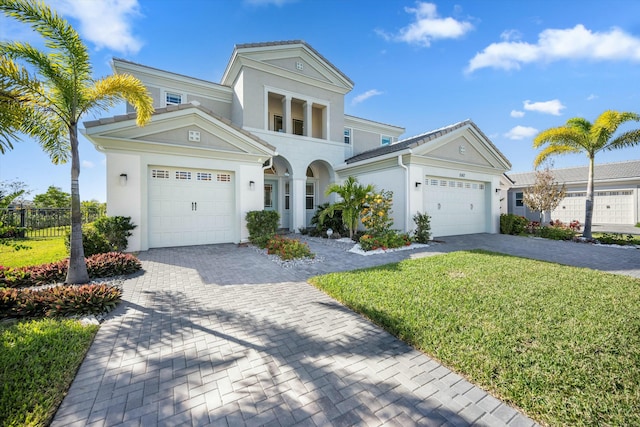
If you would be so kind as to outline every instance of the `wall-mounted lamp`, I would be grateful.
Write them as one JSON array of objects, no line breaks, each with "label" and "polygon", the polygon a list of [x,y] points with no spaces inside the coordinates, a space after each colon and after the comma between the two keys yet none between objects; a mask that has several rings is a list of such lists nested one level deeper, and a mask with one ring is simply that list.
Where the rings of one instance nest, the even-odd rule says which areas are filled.
[{"label": "wall-mounted lamp", "polygon": [[250,190],[254,190],[255,188],[255,183],[252,179],[250,182],[249,180],[249,186]]},{"label": "wall-mounted lamp", "polygon": [[415,188],[419,188],[422,183],[418,181],[416,182],[415,183]]},{"label": "wall-mounted lamp", "polygon": [[119,177],[119,182],[121,186],[125,186],[127,183],[128,178],[126,173],[121,173]]},{"label": "wall-mounted lamp", "polygon": [[500,193],[501,191],[501,189],[500,188],[496,188],[495,191],[495,193]]}]

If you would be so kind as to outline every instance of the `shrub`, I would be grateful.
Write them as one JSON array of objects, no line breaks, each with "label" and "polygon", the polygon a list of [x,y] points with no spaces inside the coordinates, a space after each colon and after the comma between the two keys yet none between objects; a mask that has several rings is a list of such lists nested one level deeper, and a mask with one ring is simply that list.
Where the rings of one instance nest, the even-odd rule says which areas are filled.
[{"label": "shrub", "polygon": [[361,212],[362,218],[361,220],[366,229],[368,234],[383,235],[389,230],[393,224],[393,221],[390,216],[393,199],[392,198],[393,192],[383,190],[379,193],[370,193],[365,196],[365,206]]},{"label": "shrub", "polygon": [[266,246],[268,254],[275,254],[284,260],[289,260],[299,258],[313,258],[316,256],[310,250],[307,244],[294,239],[291,239],[280,236],[275,236],[267,242]]},{"label": "shrub", "polygon": [[530,234],[536,234],[541,224],[537,221],[531,221],[527,224],[526,228],[526,232]]},{"label": "shrub", "polygon": [[[35,266],[14,268],[0,267],[0,286],[5,286],[11,288],[18,288],[64,282],[68,266],[68,259],[57,262]],[[109,277],[131,274],[141,269],[141,263],[136,257],[130,254],[125,254],[117,252],[112,252],[103,254],[96,254],[86,258],[87,270],[90,278]]]},{"label": "shrub", "polygon": [[342,216],[342,211],[338,209],[334,209],[333,216],[326,215],[321,223],[320,219],[321,213],[329,208],[330,203],[325,203],[318,206],[313,216],[310,221],[310,224],[314,227],[309,230],[309,234],[314,237],[320,237],[327,238],[326,232],[330,227],[336,234],[345,235],[346,233]]},{"label": "shrub", "polygon": [[263,210],[261,211],[249,211],[246,215],[247,228],[249,232],[249,238],[250,242],[261,248],[265,248],[268,241],[276,234],[279,218],[279,213],[275,211],[269,211]]},{"label": "shrub", "polygon": [[411,240],[408,234],[404,233],[399,233],[393,230],[389,230],[385,232],[376,235],[370,234],[364,234],[359,240],[362,250],[366,251],[378,249],[390,249],[411,245]]},{"label": "shrub", "polygon": [[500,214],[500,233],[505,234],[518,235],[523,233],[529,221],[524,217],[513,214]]},{"label": "shrub", "polygon": [[78,286],[58,286],[40,290],[18,289],[0,289],[0,318],[11,317],[53,317],[75,315],[98,314],[110,311],[116,306],[121,297],[121,291],[117,288],[103,284],[93,284]]},{"label": "shrub", "polygon": [[102,217],[93,222],[95,229],[105,237],[110,246],[110,251],[114,251],[121,252],[125,251],[128,245],[128,238],[132,235],[131,231],[137,227],[131,221],[131,217],[117,216],[112,217]]},{"label": "shrub", "polygon": [[426,213],[420,213],[419,211],[413,216],[413,220],[417,226],[414,232],[413,241],[420,243],[428,243],[431,237],[430,224],[430,216]]},{"label": "shrub", "polygon": [[[111,246],[106,237],[95,228],[92,223],[82,225],[82,232],[84,255],[87,257],[96,254],[110,252],[111,250]],[[69,254],[70,249],[70,232],[67,232],[65,241],[65,245]]]},{"label": "shrub", "polygon": [[630,234],[625,237],[619,233],[604,233],[599,237],[597,239],[598,243],[605,244],[626,245],[633,244],[635,239],[633,235]]},{"label": "shrub", "polygon": [[0,221],[0,238],[24,238],[25,228],[12,225],[3,225]]},{"label": "shrub", "polygon": [[556,240],[572,240],[576,233],[571,229],[567,227],[555,226],[543,226],[538,229],[536,235],[544,238]]},{"label": "shrub", "polygon": [[[116,251],[119,252],[126,250],[128,243],[128,238],[133,234],[129,232],[137,227],[131,223],[131,217],[114,216],[112,217],[101,217],[92,223],[84,224],[82,228],[83,240],[83,245],[85,256]],[[65,243],[68,252],[70,247],[70,232],[67,232]]]}]

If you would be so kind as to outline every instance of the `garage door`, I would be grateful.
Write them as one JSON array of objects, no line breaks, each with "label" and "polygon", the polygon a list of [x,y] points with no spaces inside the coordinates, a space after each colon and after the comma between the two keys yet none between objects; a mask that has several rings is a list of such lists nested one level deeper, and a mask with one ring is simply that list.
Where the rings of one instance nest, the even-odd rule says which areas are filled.
[{"label": "garage door", "polygon": [[[616,190],[612,191],[596,191],[594,194],[594,200],[593,223],[606,224],[635,224],[634,219],[635,214],[633,190]],[[557,209],[552,212],[552,219],[559,219],[564,222],[569,222],[573,220],[578,220],[583,223],[585,219],[585,210],[586,192],[573,192],[568,194],[559,205]]]},{"label": "garage door", "polygon": [[426,177],[424,188],[424,210],[431,218],[431,228],[433,236],[440,236],[469,234],[487,232],[487,206],[486,199],[487,185],[483,182],[460,180],[453,180],[448,178],[434,177]]},{"label": "garage door", "polygon": [[235,203],[234,198],[234,177],[232,172],[224,171],[161,167],[150,167],[148,172],[149,176],[149,247],[167,247],[232,242],[234,238]]}]

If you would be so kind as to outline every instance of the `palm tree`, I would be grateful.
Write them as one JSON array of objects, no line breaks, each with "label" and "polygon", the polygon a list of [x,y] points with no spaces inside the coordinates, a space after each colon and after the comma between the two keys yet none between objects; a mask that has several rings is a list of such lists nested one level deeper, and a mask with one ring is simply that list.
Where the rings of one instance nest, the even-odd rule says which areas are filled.
[{"label": "palm tree", "polygon": [[636,145],[640,142],[640,129],[627,131],[613,138],[614,134],[621,124],[631,121],[640,121],[640,115],[632,112],[620,112],[608,110],[597,117],[593,124],[583,118],[573,118],[568,120],[565,125],[545,130],[539,133],[535,138],[533,144],[534,148],[545,147],[535,159],[533,164],[536,168],[549,157],[557,155],[575,153],[585,153],[589,160],[589,168],[586,201],[586,211],[583,236],[587,238],[592,238],[591,228],[592,224],[594,189],[594,161],[596,153],[605,150],[619,149]]},{"label": "palm tree", "polygon": [[68,22],[42,2],[31,0],[0,0],[0,9],[6,15],[29,25],[44,38],[47,51],[40,51],[28,43],[18,42],[0,42],[0,79],[4,92],[20,94],[19,103],[26,115],[13,121],[14,129],[35,137],[55,164],[64,163],[71,158],[71,191],[72,201],[70,257],[66,283],[83,283],[89,280],[86,268],[82,243],[82,221],[80,205],[79,185],[80,161],[78,149],[78,123],[84,113],[93,109],[106,109],[126,99],[137,111],[137,124],[141,126],[148,122],[153,112],[152,100],[143,84],[131,75],[114,75],[97,80],[93,78],[88,49]]},{"label": "palm tree", "polygon": [[351,240],[358,226],[361,212],[365,205],[365,199],[366,195],[375,191],[375,187],[371,184],[364,186],[358,183],[357,179],[350,175],[342,185],[334,184],[328,186],[325,193],[327,196],[334,193],[341,197],[342,201],[332,204],[320,213],[319,219],[321,224],[327,216],[332,217],[335,211],[342,211],[342,219],[345,226],[349,231]]}]

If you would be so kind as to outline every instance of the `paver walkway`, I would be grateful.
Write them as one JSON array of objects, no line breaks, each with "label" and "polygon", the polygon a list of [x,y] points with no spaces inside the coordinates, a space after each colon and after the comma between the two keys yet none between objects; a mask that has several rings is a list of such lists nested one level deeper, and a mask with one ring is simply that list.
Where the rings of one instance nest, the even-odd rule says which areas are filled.
[{"label": "paver walkway", "polygon": [[[541,241],[517,237],[486,234],[451,238],[425,249],[369,256],[347,253],[345,244],[309,242],[321,262],[284,268],[252,248],[228,244],[151,250],[140,254],[145,273],[124,281],[124,303],[104,322],[68,394],[55,416],[52,426],[183,425],[241,426],[246,425],[299,426],[396,425],[449,425],[532,426],[533,421],[341,305],[305,282],[310,275],[387,263],[406,258],[477,247],[534,257],[539,250],[556,262],[575,262],[562,242]],[[640,277],[640,251],[575,245],[570,248],[590,254],[610,271],[618,271]]]}]

